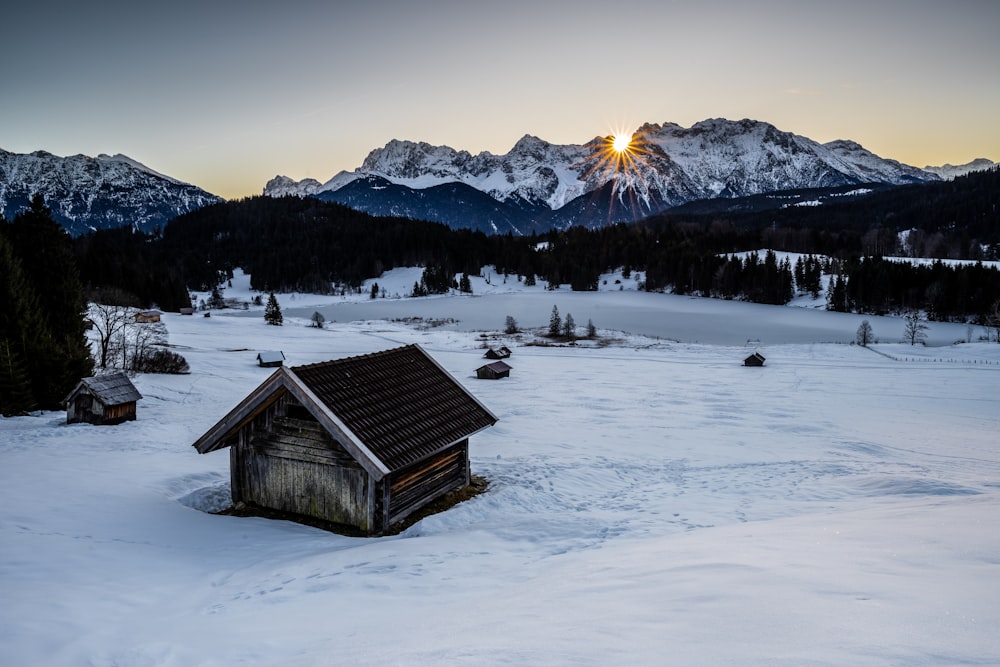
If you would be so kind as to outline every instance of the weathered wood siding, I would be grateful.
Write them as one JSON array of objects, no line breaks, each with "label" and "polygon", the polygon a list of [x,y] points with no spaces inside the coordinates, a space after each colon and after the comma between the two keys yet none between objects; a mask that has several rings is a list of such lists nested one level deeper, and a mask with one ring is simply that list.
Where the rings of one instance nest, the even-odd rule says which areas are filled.
[{"label": "weathered wood siding", "polygon": [[353,526],[368,532],[372,527],[372,508],[370,482],[367,474],[349,454],[314,421],[272,416],[268,429],[255,429],[250,438],[240,438],[241,442],[231,450],[232,485],[234,502],[242,502]]},{"label": "weathered wood siding", "polygon": [[136,403],[134,402],[111,406],[107,406],[90,394],[83,392],[74,397],[67,405],[67,423],[85,422],[97,425],[113,425],[136,419]]},{"label": "weathered wood siding", "polygon": [[439,453],[392,474],[388,487],[389,495],[387,525],[391,525],[444,494],[469,484],[470,480],[468,453],[468,438]]}]

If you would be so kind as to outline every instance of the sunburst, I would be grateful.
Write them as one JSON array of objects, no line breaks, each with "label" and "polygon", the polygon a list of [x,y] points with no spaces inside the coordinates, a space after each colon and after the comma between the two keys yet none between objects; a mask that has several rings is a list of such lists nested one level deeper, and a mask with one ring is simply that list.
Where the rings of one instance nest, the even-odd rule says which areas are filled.
[{"label": "sunburst", "polygon": [[595,150],[590,159],[591,167],[586,175],[588,178],[597,177],[603,180],[615,179],[616,187],[624,187],[629,181],[644,180],[641,167],[647,163],[650,155],[647,149],[646,142],[642,134],[622,131],[617,131],[605,137],[596,145]]},{"label": "sunburst", "polygon": [[641,129],[636,132],[616,131],[592,143],[593,150],[587,161],[588,167],[583,179],[598,187],[610,181],[612,185],[613,196],[608,213],[610,221],[616,206],[615,201],[632,208],[650,208],[649,194],[648,169],[657,152]]}]

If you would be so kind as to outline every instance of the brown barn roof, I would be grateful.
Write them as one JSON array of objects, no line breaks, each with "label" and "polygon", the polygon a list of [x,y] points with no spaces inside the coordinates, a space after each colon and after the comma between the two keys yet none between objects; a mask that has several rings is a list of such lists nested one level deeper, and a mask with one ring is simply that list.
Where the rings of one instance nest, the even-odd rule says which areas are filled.
[{"label": "brown barn roof", "polygon": [[283,388],[293,394],[330,430],[339,433],[345,447],[355,455],[363,466],[378,477],[406,466],[492,425],[498,419],[419,346],[411,345],[375,353],[291,368],[280,368],[253,393],[194,444],[201,454],[227,446],[246,417],[267,404],[269,396]]},{"label": "brown barn roof", "polygon": [[500,373],[512,370],[512,366],[503,361],[495,361],[484,365],[480,367],[477,371],[482,369],[487,368],[496,373]]},{"label": "brown barn roof", "polygon": [[382,352],[293,368],[295,373],[390,470],[395,470],[496,423],[496,418],[417,345],[411,345]]}]

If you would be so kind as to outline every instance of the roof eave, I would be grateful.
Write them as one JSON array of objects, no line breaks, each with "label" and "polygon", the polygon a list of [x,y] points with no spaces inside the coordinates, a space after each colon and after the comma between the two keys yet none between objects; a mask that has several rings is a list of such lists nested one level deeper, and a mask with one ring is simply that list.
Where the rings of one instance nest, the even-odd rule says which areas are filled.
[{"label": "roof eave", "polygon": [[283,385],[283,377],[285,370],[282,366],[273,373],[256,389],[248,395],[196,441],[192,445],[199,453],[203,454],[227,447],[226,441],[239,426],[240,420],[233,424],[233,417],[249,413],[269,396],[274,390]]},{"label": "roof eave", "polygon": [[280,367],[260,385],[196,441],[192,445],[199,453],[203,454],[227,447],[227,442],[244,424],[244,420],[280,388],[287,389],[332,435],[338,435],[340,443],[366,471],[377,479],[382,479],[390,471],[358,438],[344,423],[331,412],[290,368]]}]

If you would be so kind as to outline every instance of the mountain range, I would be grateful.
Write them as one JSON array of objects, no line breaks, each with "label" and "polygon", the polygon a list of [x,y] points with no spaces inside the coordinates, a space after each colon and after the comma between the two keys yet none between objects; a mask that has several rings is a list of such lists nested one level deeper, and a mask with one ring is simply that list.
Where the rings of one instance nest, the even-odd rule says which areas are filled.
[{"label": "mountain range", "polygon": [[[853,141],[839,140],[824,144],[781,130],[768,123],[751,120],[708,119],[685,128],[673,123],[645,124],[634,133],[629,150],[619,155],[611,149],[611,137],[597,137],[581,145],[556,145],[527,134],[507,154],[471,153],[425,143],[395,140],[372,152],[354,172],[340,172],[324,184],[312,178],[298,181],[279,175],[265,185],[265,196],[313,196],[374,214],[436,220],[454,227],[470,227],[492,233],[518,233],[577,225],[594,228],[619,222],[631,222],[693,201],[742,198],[774,192],[824,188],[860,193],[847,186],[868,184],[897,185],[953,178],[963,167],[918,168],[878,156]],[[986,168],[994,164],[984,159],[971,168]]]},{"label": "mountain range", "polygon": [[[782,205],[812,205],[825,199],[816,192],[825,189],[838,198],[863,196],[871,187],[937,181],[996,165],[982,158],[966,165],[919,168],[877,156],[855,142],[843,140],[821,143],[756,120],[709,119],[686,128],[674,123],[644,124],[635,131],[629,148],[620,154],[611,148],[611,137],[596,137],[582,144],[557,145],[527,134],[505,155],[469,152],[422,142],[394,140],[372,151],[355,171],[342,171],[324,183],[311,179],[297,181],[279,174],[263,187],[264,196],[312,196],[376,215],[429,220],[490,233],[526,233],[573,226],[596,228],[620,222],[631,222],[673,208],[711,202],[709,207],[719,211],[718,202],[737,202],[771,193],[782,192]],[[145,232],[164,225],[173,217],[223,200],[203,190],[159,173],[124,155],[58,157],[44,151],[18,155],[0,149],[0,211],[9,219],[25,208],[34,193],[41,193],[56,219],[75,236],[96,229],[129,225]]]},{"label": "mountain range", "polygon": [[38,151],[28,154],[16,154],[0,149],[0,213],[10,219],[27,207],[34,194],[42,194],[55,219],[74,236],[100,229],[128,226],[148,232],[179,215],[223,200],[199,188],[159,173],[124,155],[90,157],[83,155],[60,157],[44,151]]}]

